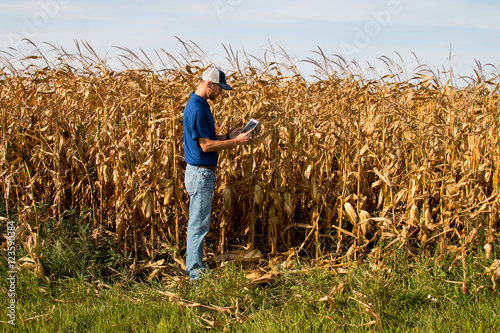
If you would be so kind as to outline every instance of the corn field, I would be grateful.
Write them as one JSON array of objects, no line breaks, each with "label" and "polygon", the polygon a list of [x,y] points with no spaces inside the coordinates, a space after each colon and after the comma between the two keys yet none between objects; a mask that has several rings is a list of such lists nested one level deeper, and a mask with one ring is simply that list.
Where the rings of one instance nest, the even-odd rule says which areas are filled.
[{"label": "corn field", "polygon": [[[326,57],[318,51],[319,60],[307,59],[317,70],[313,81],[306,80],[284,52],[269,52],[261,59],[227,50],[228,83],[235,88],[211,104],[218,133],[225,133],[253,118],[261,121],[260,131],[252,144],[220,153],[211,229],[206,246],[216,255],[256,250],[270,255],[291,251],[314,258],[327,258],[334,263],[345,263],[377,250],[382,257],[397,247],[413,254],[423,247],[462,258],[479,233],[489,254],[498,236],[500,164],[500,100],[498,74],[485,75],[480,66],[461,88],[453,84],[453,78],[421,66],[408,73],[384,57],[389,73],[370,80],[339,56]],[[125,255],[133,257],[135,272],[158,260],[159,250],[169,248],[172,258],[181,265],[190,201],[184,187],[183,133],[182,116],[184,106],[209,62],[195,45],[184,43],[187,52],[176,58],[167,52],[157,53],[162,69],[147,57],[125,49],[120,59],[124,69],[116,72],[85,43],[74,55],[54,46],[49,58],[40,51],[16,60],[5,53],[0,59],[1,191],[5,199],[6,218],[18,217],[18,234],[29,254],[25,264],[41,277],[43,273],[36,249],[44,248],[37,230],[50,219],[62,222],[67,210],[78,209],[87,214],[81,223],[91,223],[95,242],[112,237]]]}]

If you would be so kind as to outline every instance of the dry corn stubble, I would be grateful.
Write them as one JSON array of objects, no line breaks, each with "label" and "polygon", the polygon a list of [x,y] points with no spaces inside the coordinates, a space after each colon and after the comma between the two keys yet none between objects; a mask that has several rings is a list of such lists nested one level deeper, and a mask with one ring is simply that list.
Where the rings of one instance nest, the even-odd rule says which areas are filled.
[{"label": "dry corn stubble", "polygon": [[[473,218],[482,214],[493,219],[487,223],[488,244],[493,244],[498,233],[497,227],[500,160],[499,129],[499,87],[479,78],[464,88],[455,88],[436,77],[419,73],[405,82],[395,75],[374,80],[362,79],[346,71],[326,76],[310,84],[298,73],[277,62],[261,62],[261,68],[230,55],[236,69],[227,77],[236,89],[212,105],[219,132],[224,133],[254,117],[262,121],[260,138],[250,145],[221,153],[218,177],[224,181],[214,197],[213,228],[217,248],[222,252],[230,250],[231,244],[273,253],[296,248],[318,258],[331,251],[339,262],[348,261],[367,251],[382,238],[392,244],[405,244],[408,251],[437,246],[443,252],[449,251],[448,246],[472,244],[463,241],[475,226]],[[7,65],[0,71],[1,149],[1,189],[8,202],[8,212],[17,211],[29,237],[35,237],[38,225],[49,218],[62,219],[65,210],[85,205],[92,208],[90,219],[95,230],[106,230],[118,240],[122,251],[135,254],[134,269],[139,269],[143,261],[154,261],[160,244],[171,244],[181,251],[186,228],[188,198],[184,190],[183,173],[182,111],[205,66],[198,60],[182,64],[167,54],[178,67],[174,70],[159,71],[133,57],[131,68],[118,72],[111,71],[102,60],[92,62],[80,55],[63,54],[49,66],[36,65],[33,59],[17,60],[26,67],[17,71]],[[47,205],[48,209],[39,210],[40,204]]]}]

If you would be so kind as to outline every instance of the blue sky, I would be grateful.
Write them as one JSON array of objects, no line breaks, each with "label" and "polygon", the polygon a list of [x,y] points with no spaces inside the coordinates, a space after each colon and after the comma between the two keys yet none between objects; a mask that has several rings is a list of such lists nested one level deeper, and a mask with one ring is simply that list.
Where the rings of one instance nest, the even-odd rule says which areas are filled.
[{"label": "blue sky", "polygon": [[483,64],[500,65],[500,2],[492,0],[341,0],[192,0],[180,1],[158,0],[85,0],[18,0],[0,4],[0,50],[12,52],[11,47],[26,55],[33,51],[32,47],[19,39],[27,37],[43,49],[43,42],[56,43],[71,52],[76,50],[74,40],[85,40],[101,55],[113,56],[124,53],[113,46],[128,48],[134,51],[143,50],[152,58],[161,48],[175,56],[184,51],[176,36],[185,41],[194,41],[220,67],[227,66],[223,44],[240,53],[244,51],[259,58],[270,45],[282,47],[297,63],[306,76],[311,74],[311,67],[299,61],[308,58],[319,58],[313,51],[320,47],[326,55],[341,54],[347,59],[383,68],[380,56],[385,56],[401,64],[396,52],[400,54],[408,70],[418,66],[413,53],[417,56],[419,62],[438,69],[448,69],[450,64],[459,75],[472,75],[476,59]]}]

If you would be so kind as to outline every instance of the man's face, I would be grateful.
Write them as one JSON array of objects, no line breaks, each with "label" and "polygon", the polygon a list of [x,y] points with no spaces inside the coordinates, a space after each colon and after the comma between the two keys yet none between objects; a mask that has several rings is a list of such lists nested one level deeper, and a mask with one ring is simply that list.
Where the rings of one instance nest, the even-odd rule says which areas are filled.
[{"label": "man's face", "polygon": [[218,84],[211,82],[209,82],[207,89],[207,95],[208,99],[215,101],[215,100],[221,93],[222,89]]}]

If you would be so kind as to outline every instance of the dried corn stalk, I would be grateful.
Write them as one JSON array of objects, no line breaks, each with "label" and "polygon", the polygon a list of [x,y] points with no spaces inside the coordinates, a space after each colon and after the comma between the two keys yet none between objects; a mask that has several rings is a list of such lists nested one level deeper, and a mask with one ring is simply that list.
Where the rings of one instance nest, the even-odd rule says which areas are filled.
[{"label": "dried corn stalk", "polygon": [[[232,57],[236,70],[228,76],[235,89],[212,105],[218,131],[224,133],[254,117],[262,121],[260,137],[252,145],[223,152],[217,170],[220,189],[214,197],[213,217],[221,219],[212,225],[222,251],[232,244],[274,252],[296,247],[313,255],[331,251],[341,260],[348,248],[352,254],[365,251],[367,243],[383,238],[392,244],[405,243],[409,251],[422,246],[441,246],[443,251],[471,233],[477,216],[492,217],[488,224],[488,244],[494,244],[498,229],[500,151],[498,87],[481,77],[460,89],[441,83],[438,77],[417,71],[409,81],[402,81],[398,75],[368,81],[351,73],[351,68],[343,68],[325,77],[320,75],[331,72],[318,62],[318,80],[309,84],[297,71],[275,61],[257,69]],[[32,59],[2,59],[5,63],[14,62],[18,65],[0,68],[0,188],[6,198],[8,211],[15,209],[32,227],[49,218],[62,218],[64,210],[85,205],[92,208],[89,224],[108,230],[116,236],[123,251],[154,257],[155,239],[182,248],[186,228],[188,199],[183,182],[182,110],[207,63],[193,58],[186,64],[173,60],[173,70],[157,71],[146,62],[128,54],[127,69],[113,72],[103,59],[94,59],[97,67],[80,55],[68,55],[62,52],[49,67]],[[37,211],[38,203],[47,204],[47,211]]]}]

